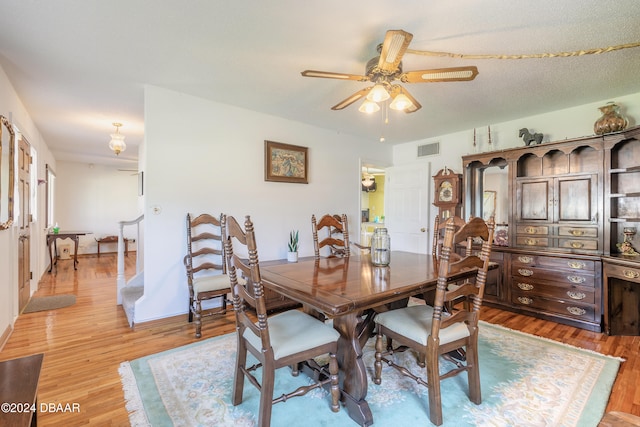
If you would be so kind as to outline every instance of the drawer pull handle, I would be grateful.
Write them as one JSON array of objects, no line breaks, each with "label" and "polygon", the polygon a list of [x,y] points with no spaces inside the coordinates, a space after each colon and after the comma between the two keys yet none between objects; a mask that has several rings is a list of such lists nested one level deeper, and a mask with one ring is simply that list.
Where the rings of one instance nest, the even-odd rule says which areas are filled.
[{"label": "drawer pull handle", "polygon": [[580,284],[585,282],[587,280],[584,277],[575,275],[566,276],[568,277],[566,278],[571,282],[576,284]]},{"label": "drawer pull handle", "polygon": [[630,270],[625,270],[627,269],[623,270],[623,275],[628,278],[633,279],[640,277],[640,273],[638,271]]},{"label": "drawer pull handle", "polygon": [[534,227],[533,227],[530,226],[525,228],[525,232],[528,234],[537,234],[537,229]]},{"label": "drawer pull handle", "polygon": [[531,270],[527,269],[518,269],[518,273],[523,276],[528,277],[533,275],[535,273]]},{"label": "drawer pull handle", "polygon": [[533,258],[529,256],[519,256],[518,259],[520,262],[525,263],[529,263],[533,261]]},{"label": "drawer pull handle", "polygon": [[570,268],[577,269],[584,269],[586,266],[587,265],[583,262],[575,261],[568,261],[567,263]]},{"label": "drawer pull handle", "polygon": [[535,288],[534,287],[534,286],[530,284],[526,283],[518,282],[520,283],[517,283],[518,288],[519,288],[522,290],[529,291]]},{"label": "drawer pull handle", "polygon": [[574,241],[570,243],[570,245],[572,248],[579,249],[584,247],[584,243],[580,242],[578,242]]},{"label": "drawer pull handle", "polygon": [[533,301],[531,298],[527,297],[517,297],[518,301],[523,304],[528,305],[533,303]]},{"label": "drawer pull handle", "polygon": [[525,244],[528,245],[533,246],[537,244],[537,239],[531,239],[527,238],[529,239],[525,239]]},{"label": "drawer pull handle", "polygon": [[574,236],[580,236],[584,235],[584,231],[582,230],[570,230],[570,234]]},{"label": "drawer pull handle", "polygon": [[577,316],[584,315],[586,312],[586,310],[582,308],[578,307],[569,306],[568,308],[567,306],[567,311],[572,314]]},{"label": "drawer pull handle", "polygon": [[567,295],[571,298],[577,300],[582,300],[582,299],[586,298],[586,294],[582,292],[568,291],[567,290]]}]

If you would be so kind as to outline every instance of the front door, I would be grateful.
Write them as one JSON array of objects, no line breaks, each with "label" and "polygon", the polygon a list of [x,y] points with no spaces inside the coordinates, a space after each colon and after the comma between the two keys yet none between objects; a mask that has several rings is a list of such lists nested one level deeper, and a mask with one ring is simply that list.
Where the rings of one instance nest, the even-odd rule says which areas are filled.
[{"label": "front door", "polygon": [[428,241],[430,218],[429,188],[431,184],[430,163],[418,165],[391,167],[386,169],[385,176],[385,223],[391,237],[391,249],[419,253],[428,253],[429,249]]},{"label": "front door", "polygon": [[30,170],[32,161],[31,156],[30,145],[23,136],[18,143],[18,195],[20,203],[19,222],[18,261],[18,287],[19,311],[20,313],[29,300],[31,293],[30,250],[31,194],[31,189]]}]

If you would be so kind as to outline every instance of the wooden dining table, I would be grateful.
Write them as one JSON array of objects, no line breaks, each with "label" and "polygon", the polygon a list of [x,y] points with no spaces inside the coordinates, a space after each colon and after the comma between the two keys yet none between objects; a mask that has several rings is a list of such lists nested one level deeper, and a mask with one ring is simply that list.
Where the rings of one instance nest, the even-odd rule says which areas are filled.
[{"label": "wooden dining table", "polygon": [[[366,399],[368,383],[366,368],[362,359],[362,349],[373,330],[373,317],[376,311],[405,305],[409,297],[435,290],[437,279],[437,267],[432,255],[392,251],[390,265],[385,267],[373,266],[369,254],[359,254],[343,258],[302,259],[295,263],[261,265],[261,275],[264,286],[302,304],[307,312],[317,312],[333,319],[334,328],[340,332],[338,347],[338,358],[343,402],[349,414],[359,425],[366,426],[373,424],[373,417]],[[474,273],[470,272],[450,278],[452,282]]]}]

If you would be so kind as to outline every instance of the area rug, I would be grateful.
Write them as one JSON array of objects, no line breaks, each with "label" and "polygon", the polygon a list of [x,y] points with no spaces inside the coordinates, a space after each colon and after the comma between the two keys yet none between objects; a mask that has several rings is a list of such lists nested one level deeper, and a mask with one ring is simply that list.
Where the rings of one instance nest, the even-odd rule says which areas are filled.
[{"label": "area rug", "polygon": [[[621,359],[606,356],[483,322],[480,326],[479,354],[481,371],[482,403],[477,406],[468,401],[466,374],[442,381],[442,390],[444,426],[596,426],[604,412]],[[230,404],[236,341],[234,333],[122,363],[119,370],[132,426],[255,426],[260,393],[246,380],[243,403],[235,407]],[[371,407],[375,427],[429,425],[427,390],[386,365],[383,369],[381,386],[371,382],[374,358],[374,339],[370,339],[365,348],[363,357],[370,379],[367,400]],[[337,414],[330,411],[328,392],[321,389],[273,406],[272,426],[355,426],[343,407]],[[304,374],[294,378],[286,367],[276,375],[276,396],[309,382]],[[393,356],[407,366],[415,367],[415,355],[407,352]]]},{"label": "area rug", "polygon": [[76,303],[76,295],[64,294],[63,295],[59,295],[39,297],[33,297],[24,309],[22,313],[28,313],[58,309],[70,306]]}]

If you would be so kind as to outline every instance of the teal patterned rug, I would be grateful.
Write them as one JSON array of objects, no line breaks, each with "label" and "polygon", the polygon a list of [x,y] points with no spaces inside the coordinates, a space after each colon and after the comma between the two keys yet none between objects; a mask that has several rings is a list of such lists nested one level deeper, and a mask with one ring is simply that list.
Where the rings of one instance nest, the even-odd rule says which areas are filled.
[{"label": "teal patterned rug", "polygon": [[[442,381],[442,391],[444,426],[596,426],[604,412],[621,360],[486,323],[481,321],[479,352],[483,401],[477,406],[471,403],[466,396],[466,374]],[[132,426],[255,426],[260,393],[250,383],[246,382],[243,403],[235,407],[230,404],[236,341],[233,333],[120,364],[120,374]],[[369,381],[368,399],[376,427],[429,425],[427,390],[385,365],[380,386]],[[274,405],[271,426],[356,426],[343,407],[337,414],[330,411],[328,394],[323,389]],[[277,373],[275,396],[291,390],[310,380],[304,375],[292,377],[288,368],[283,368]],[[365,348],[363,357],[371,378],[374,354],[372,338]],[[408,366],[415,368],[415,355],[407,352],[394,356]]]}]

